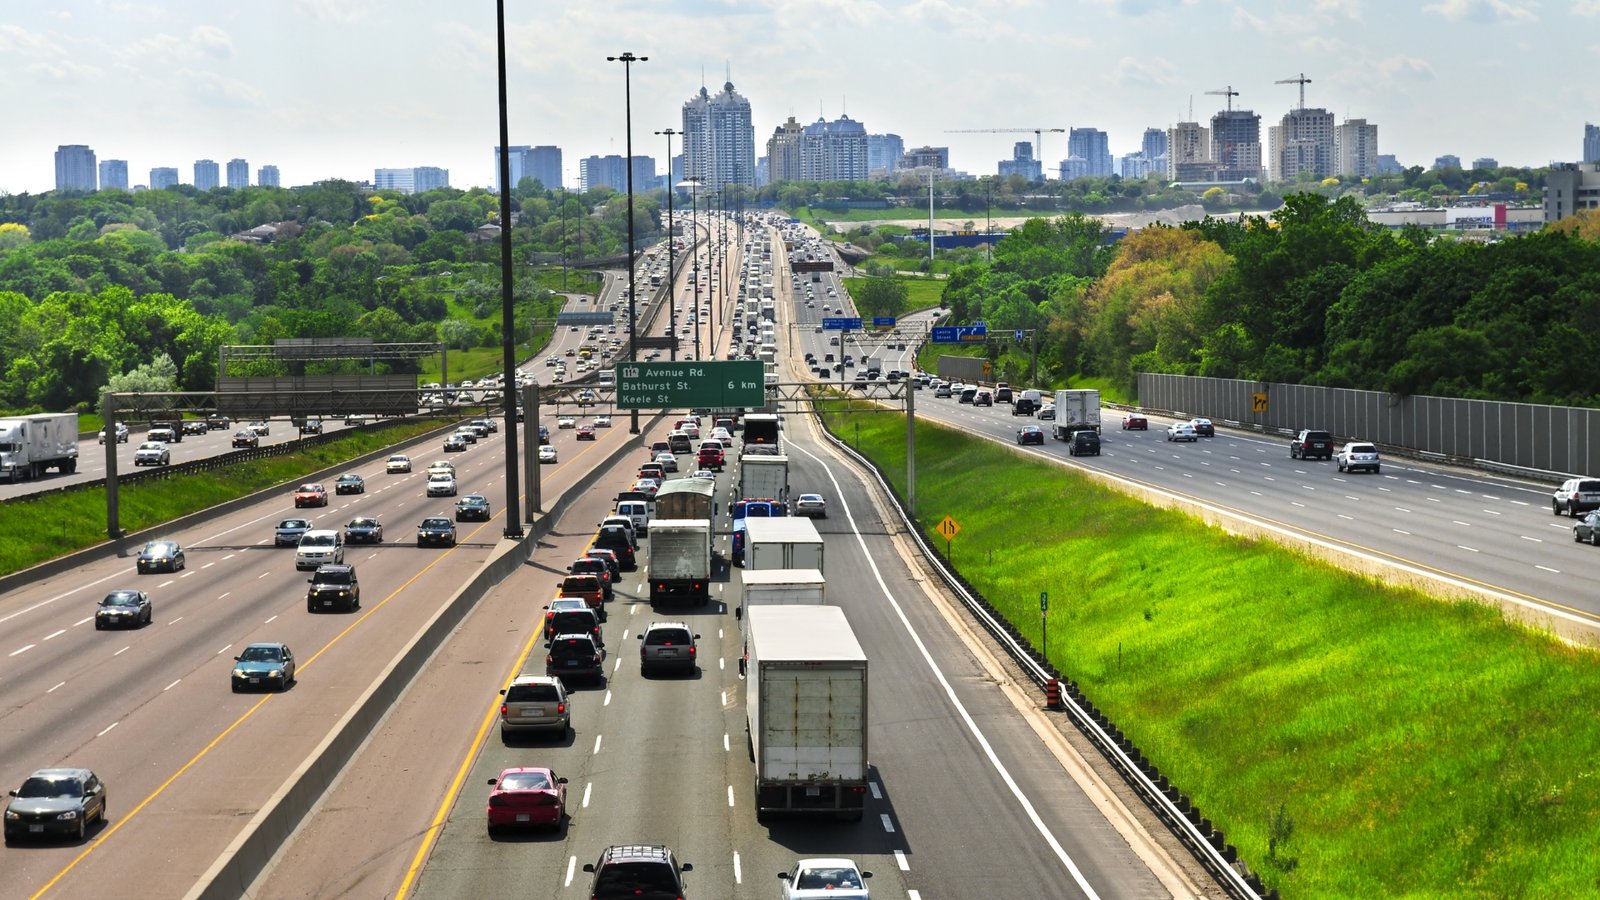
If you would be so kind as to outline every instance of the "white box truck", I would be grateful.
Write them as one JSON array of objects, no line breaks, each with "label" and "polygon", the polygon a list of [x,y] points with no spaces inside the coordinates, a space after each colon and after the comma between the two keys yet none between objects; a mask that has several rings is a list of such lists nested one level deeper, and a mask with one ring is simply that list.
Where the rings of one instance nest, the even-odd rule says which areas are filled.
[{"label": "white box truck", "polygon": [[48,468],[56,468],[64,474],[75,473],[78,456],[78,417],[76,413],[40,414],[0,419],[0,476],[14,482],[41,477]]},{"label": "white box truck", "polygon": [[825,573],[823,540],[817,532],[812,519],[799,517],[765,518],[747,518],[745,524],[745,542],[744,565],[746,571],[780,569],[813,569]]},{"label": "white box truck", "polygon": [[712,541],[711,524],[708,520],[668,519],[654,519],[650,523],[647,563],[649,598],[652,604],[672,600],[683,600],[704,605],[709,599],[709,585],[712,572]]},{"label": "white box truck", "polygon": [[771,499],[786,503],[788,491],[787,472],[787,457],[780,455],[763,455],[747,453],[740,458],[739,499],[752,498]]},{"label": "white box truck", "polygon": [[1099,434],[1101,427],[1100,392],[1094,389],[1076,389],[1055,391],[1055,418],[1052,431],[1056,440],[1068,440],[1073,431],[1092,430]]},{"label": "white box truck", "polygon": [[740,604],[734,612],[741,625],[741,634],[748,639],[748,621],[744,618],[748,609],[757,606],[791,606],[796,605],[819,606],[824,604],[826,597],[826,582],[821,572],[813,569],[776,569],[768,570],[745,571],[742,576]]},{"label": "white box truck", "polygon": [[868,661],[840,608],[828,606],[756,606],[749,611],[747,636],[741,666],[746,678],[745,700],[750,748],[755,767],[754,791],[757,820],[773,812],[787,812],[829,815],[849,822],[862,819],[867,792]]}]

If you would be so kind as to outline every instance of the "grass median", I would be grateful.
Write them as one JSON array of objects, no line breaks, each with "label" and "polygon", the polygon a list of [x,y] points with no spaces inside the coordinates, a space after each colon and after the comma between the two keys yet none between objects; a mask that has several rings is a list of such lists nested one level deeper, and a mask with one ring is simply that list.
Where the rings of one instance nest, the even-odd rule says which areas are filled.
[{"label": "grass median", "polygon": [[[171,478],[145,480],[118,487],[120,523],[124,531],[134,532],[273,486],[404,441],[440,427],[438,419],[409,420],[375,430],[354,432],[320,445],[284,455],[251,461],[220,469]],[[74,492],[5,501],[0,519],[0,574],[8,574],[106,540],[106,492],[103,485]]]},{"label": "grass median", "polygon": [[[946,545],[930,528],[948,514],[962,526],[951,547],[955,565],[1039,647],[1041,643],[1040,592],[1049,592],[1048,654],[1226,834],[1252,868],[1286,897],[1578,897],[1600,893],[1594,847],[1600,825],[1600,720],[1592,708],[1600,687],[1600,656],[1511,622],[1483,603],[1432,597],[1346,572],[1273,543],[1233,536],[1179,511],[1149,506],[1057,465],[939,426],[918,422],[917,510],[937,548]],[[901,414],[830,414],[829,427],[874,460],[903,494],[906,426]]]}]

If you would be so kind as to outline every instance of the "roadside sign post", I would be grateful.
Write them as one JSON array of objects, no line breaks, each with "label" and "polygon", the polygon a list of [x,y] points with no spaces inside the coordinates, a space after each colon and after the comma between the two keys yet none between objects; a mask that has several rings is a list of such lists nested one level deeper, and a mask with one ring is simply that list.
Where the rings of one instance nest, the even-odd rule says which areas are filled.
[{"label": "roadside sign post", "polygon": [[1041,639],[1041,648],[1047,664],[1049,663],[1048,638],[1048,623],[1047,614],[1049,606],[1048,599],[1048,592],[1042,591],[1040,595],[1041,629],[1042,634]]},{"label": "roadside sign post", "polygon": [[951,541],[961,531],[961,526],[950,516],[946,514],[934,528],[946,541],[947,560],[951,560]]}]

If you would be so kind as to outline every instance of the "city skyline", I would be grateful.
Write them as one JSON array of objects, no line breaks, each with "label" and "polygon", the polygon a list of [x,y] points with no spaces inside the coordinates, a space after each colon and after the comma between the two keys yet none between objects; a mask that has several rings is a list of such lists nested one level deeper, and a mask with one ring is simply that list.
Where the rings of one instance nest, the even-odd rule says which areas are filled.
[{"label": "city skyline", "polygon": [[[567,186],[577,183],[576,160],[624,153],[622,75],[603,58],[627,50],[651,57],[632,73],[635,148],[652,131],[681,125],[683,99],[731,80],[749,103],[758,147],[791,115],[803,124],[847,115],[873,133],[899,134],[907,147],[949,147],[952,169],[990,175],[1020,136],[945,132],[987,128],[1087,128],[1106,132],[1114,158],[1137,151],[1146,128],[1209,120],[1224,102],[1206,92],[1232,86],[1235,104],[1274,124],[1298,102],[1297,87],[1274,82],[1306,73],[1306,105],[1378,125],[1382,152],[1421,167],[1446,154],[1525,167],[1579,159],[1587,123],[1600,118],[1600,86],[1571,76],[1571,63],[1600,51],[1600,1],[1537,3],[1526,0],[1441,0],[1399,8],[1358,0],[1316,0],[1309,4],[1196,0],[992,0],[959,10],[955,4],[778,0],[749,9],[702,0],[564,5],[507,4],[509,113],[512,143],[561,147]],[[0,149],[0,191],[38,193],[54,189],[54,152],[62,145],[88,145],[102,159],[126,160],[132,183],[154,168],[176,167],[188,182],[195,160],[272,159],[287,186],[334,178],[368,182],[379,167],[433,167],[448,170],[454,187],[494,185],[491,147],[496,141],[493,7],[440,9],[417,1],[301,0],[268,6],[68,0],[9,10],[0,41],[12,64],[0,76],[8,98],[8,139]],[[1065,135],[1047,133],[1037,159],[1051,176],[1068,155]]]}]

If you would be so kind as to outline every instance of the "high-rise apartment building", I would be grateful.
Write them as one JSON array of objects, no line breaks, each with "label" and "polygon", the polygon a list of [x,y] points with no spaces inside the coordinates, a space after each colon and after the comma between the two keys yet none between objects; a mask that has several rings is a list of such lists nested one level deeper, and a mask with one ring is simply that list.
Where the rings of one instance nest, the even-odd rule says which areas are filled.
[{"label": "high-rise apartment building", "polygon": [[249,186],[249,167],[246,160],[238,158],[233,158],[226,165],[226,186],[231,189],[242,189]]},{"label": "high-rise apartment building", "polygon": [[86,145],[60,145],[55,153],[56,191],[96,191],[98,182],[98,176],[95,152]]},{"label": "high-rise apartment building", "polygon": [[[585,192],[604,187],[620,193],[626,193],[629,167],[621,155],[612,154],[603,157],[592,156],[579,160],[580,189]],[[633,178],[635,191],[647,189],[656,178],[653,157],[636,155],[632,159]]]},{"label": "high-rise apartment building", "polygon": [[1319,180],[1336,174],[1337,164],[1334,114],[1324,109],[1299,107],[1286,113],[1278,125],[1269,127],[1269,179],[1276,182],[1294,182],[1304,175]]},{"label": "high-rise apartment building", "polygon": [[1226,181],[1259,180],[1262,176],[1262,147],[1260,139],[1260,116],[1252,111],[1231,109],[1217,112],[1211,119],[1210,133],[1211,141],[1211,160],[1215,170],[1211,180]]},{"label": "high-rise apartment building", "polygon": [[1379,175],[1390,175],[1401,174],[1405,171],[1405,167],[1400,163],[1395,155],[1391,154],[1378,154],[1377,171]]},{"label": "high-rise apartment building", "polygon": [[1348,119],[1335,130],[1335,156],[1337,168],[1334,174],[1360,178],[1366,178],[1380,174],[1377,126],[1362,119]]},{"label": "high-rise apartment building", "polygon": [[1016,141],[1013,148],[1013,157],[1009,160],[1001,160],[998,164],[998,176],[1003,177],[1018,175],[1031,182],[1043,181],[1042,161],[1034,159],[1034,152],[1032,143],[1028,141]]},{"label": "high-rise apartment building", "polygon": [[256,182],[258,186],[265,187],[280,187],[280,176],[278,167],[275,165],[264,165],[257,170]]},{"label": "high-rise apartment building", "polygon": [[898,134],[887,133],[883,134],[868,135],[868,167],[869,177],[877,178],[886,176],[895,170],[905,152],[903,139]]},{"label": "high-rise apartment building", "polygon": [[1152,166],[1158,166],[1164,170],[1169,144],[1169,135],[1164,129],[1149,127],[1144,132],[1141,143],[1141,151]]},{"label": "high-rise apartment building", "polygon": [[439,188],[449,188],[449,174],[447,169],[435,167],[402,168],[375,169],[373,183],[374,189],[385,190],[393,190],[408,194],[416,194]]},{"label": "high-rise apartment building", "polygon": [[948,147],[921,146],[907,151],[902,155],[897,168],[902,169],[910,169],[929,168],[945,171],[949,169],[949,154]]},{"label": "high-rise apartment building", "polygon": [[1068,134],[1068,159],[1061,163],[1061,179],[1066,180],[1078,177],[1108,177],[1113,173],[1112,157],[1106,132],[1092,128],[1071,128]]},{"label": "high-rise apartment building", "polygon": [[119,160],[109,159],[98,162],[99,189],[103,190],[116,189],[125,191],[129,190],[128,164],[126,160]]},{"label": "high-rise apartment building", "polygon": [[1454,168],[1458,169],[1462,168],[1461,159],[1458,155],[1450,154],[1445,154],[1436,158],[1433,164],[1433,169],[1437,169]]},{"label": "high-rise apartment building", "polygon": [[786,121],[776,127],[766,146],[766,154],[769,181],[775,183],[802,180],[802,148],[805,128],[791,115]]},{"label": "high-rise apartment building", "polygon": [[1583,162],[1595,162],[1600,161],[1600,126],[1586,123],[1585,126],[1582,157]]},{"label": "high-rise apartment building", "polygon": [[1145,152],[1141,151],[1125,154],[1118,159],[1118,174],[1125,179],[1142,179],[1154,172],[1164,173],[1165,169],[1164,159],[1158,164],[1146,157]]},{"label": "high-rise apartment building", "polygon": [[150,171],[149,187],[153,190],[175,187],[179,184],[179,170],[174,167],[153,167]]},{"label": "high-rise apartment building", "polygon": [[1211,159],[1211,145],[1209,129],[1196,122],[1178,122],[1168,130],[1167,162],[1166,177],[1174,181],[1197,180],[1191,174],[1195,167],[1209,166]]},{"label": "high-rise apartment building", "polygon": [[732,81],[727,81],[720,92],[712,97],[704,86],[682,107],[682,131],[686,165],[686,177],[699,177],[702,190],[719,191],[726,183],[755,187],[755,144],[749,101],[735,91]]},{"label": "high-rise apartment building", "polygon": [[1500,168],[1498,160],[1491,157],[1481,157],[1473,160],[1471,168],[1482,170],[1492,170]]},{"label": "high-rise apartment building", "polygon": [[193,166],[194,177],[193,182],[196,189],[202,192],[207,192],[215,189],[221,185],[221,171],[218,163],[209,159],[196,160]]},{"label": "high-rise apartment building", "polygon": [[551,145],[539,145],[532,148],[528,163],[528,175],[536,180],[546,189],[554,190],[563,188],[563,161],[561,148]]},{"label": "high-rise apartment building", "polygon": [[800,180],[813,181],[863,181],[868,177],[867,136],[864,126],[844,114],[838,119],[830,123],[821,118],[803,128],[800,137]]}]

